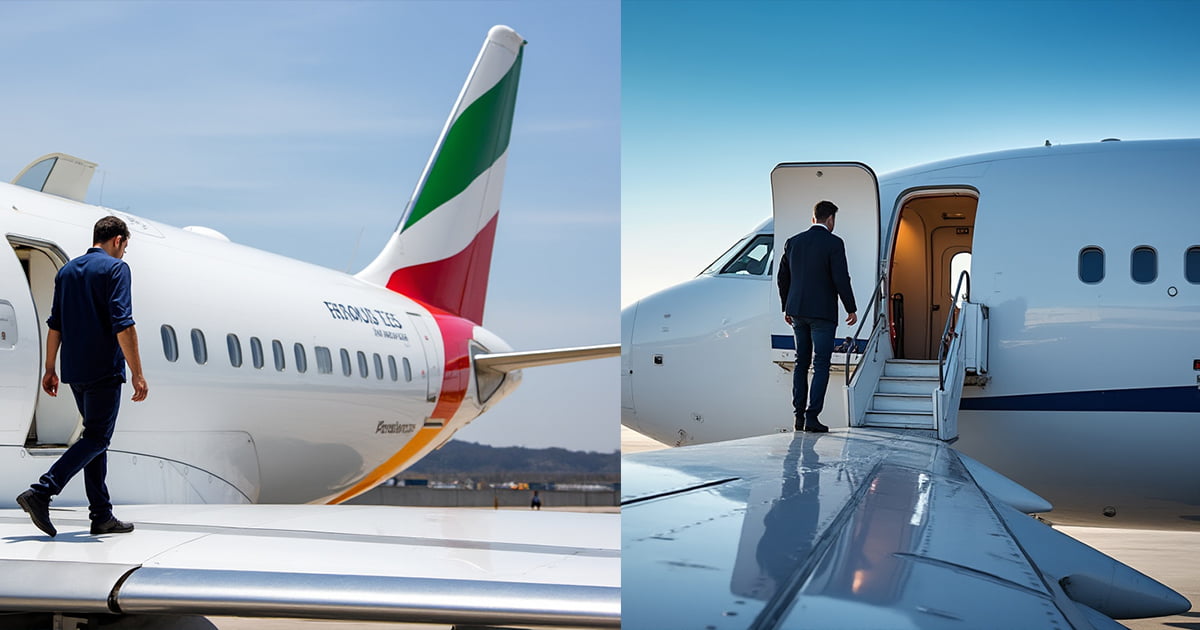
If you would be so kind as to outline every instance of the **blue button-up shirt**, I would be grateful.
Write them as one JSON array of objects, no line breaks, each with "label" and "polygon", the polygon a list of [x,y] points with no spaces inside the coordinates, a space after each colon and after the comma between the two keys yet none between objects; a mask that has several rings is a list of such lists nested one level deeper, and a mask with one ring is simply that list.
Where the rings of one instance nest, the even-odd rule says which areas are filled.
[{"label": "blue button-up shirt", "polygon": [[92,247],[87,253],[68,262],[56,275],[53,305],[47,325],[61,333],[61,381],[65,383],[86,383],[115,376],[125,379],[125,358],[116,338],[117,333],[133,325],[130,288],[130,269],[123,260],[110,256],[100,248]]}]

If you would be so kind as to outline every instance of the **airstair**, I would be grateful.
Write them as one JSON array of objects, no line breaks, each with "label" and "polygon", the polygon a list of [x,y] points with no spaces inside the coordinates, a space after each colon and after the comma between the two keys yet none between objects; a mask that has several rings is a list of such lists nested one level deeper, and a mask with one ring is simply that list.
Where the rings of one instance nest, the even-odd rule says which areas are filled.
[{"label": "airstair", "polygon": [[[887,317],[877,314],[873,332],[856,366],[852,369],[847,358],[846,407],[851,427],[880,427],[929,431],[941,440],[950,441],[957,438],[957,415],[963,387],[969,377],[976,382],[986,377],[988,307],[969,301],[969,275],[964,271],[958,282],[936,360],[914,360],[894,358]],[[872,308],[881,303],[877,295],[871,300]],[[967,291],[961,294],[965,282]]]}]

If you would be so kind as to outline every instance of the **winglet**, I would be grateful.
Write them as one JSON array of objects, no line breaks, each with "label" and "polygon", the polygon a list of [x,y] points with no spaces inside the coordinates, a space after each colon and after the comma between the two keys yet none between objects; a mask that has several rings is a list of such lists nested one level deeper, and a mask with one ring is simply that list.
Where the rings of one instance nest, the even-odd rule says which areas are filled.
[{"label": "winglet", "polygon": [[524,40],[508,26],[495,26],[490,30],[401,221],[383,251],[356,277],[386,287],[426,304],[477,323],[482,322],[492,251],[523,52]]}]

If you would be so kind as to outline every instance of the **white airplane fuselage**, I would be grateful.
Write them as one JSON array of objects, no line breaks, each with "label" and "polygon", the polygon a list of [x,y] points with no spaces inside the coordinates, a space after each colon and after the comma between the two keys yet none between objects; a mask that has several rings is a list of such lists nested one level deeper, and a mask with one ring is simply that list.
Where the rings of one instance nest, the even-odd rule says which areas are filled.
[{"label": "white airplane fuselage", "polygon": [[[845,240],[860,318],[866,316],[877,272],[883,276],[885,297],[901,294],[903,302],[882,301],[888,324],[896,329],[896,357],[935,360],[959,268],[970,269],[970,299],[988,307],[987,368],[975,384],[964,387],[954,446],[1047,498],[1056,507],[1049,517],[1063,523],[1200,529],[1200,477],[1194,454],[1200,441],[1200,222],[1193,182],[1200,171],[1200,141],[1182,140],[1055,146],[965,157],[899,171],[878,179],[879,218],[857,216],[870,211],[843,204],[835,231]],[[792,430],[791,375],[776,362],[789,341],[770,264],[756,264],[776,237],[769,219],[698,277],[640,300],[623,310],[623,424],[668,444],[687,445]],[[821,421],[834,426],[846,426],[842,388],[846,380],[835,364]],[[839,322],[838,339],[854,335],[856,329]],[[859,338],[871,334],[868,321]]]},{"label": "white airplane fuselage", "polygon": [[[133,308],[150,394],[146,401],[132,404],[126,391],[108,459],[110,487],[117,503],[339,502],[380,482],[436,448],[484,409],[476,393],[470,349],[504,351],[511,349],[486,329],[355,277],[198,233],[7,184],[0,184],[0,230],[8,241],[0,250],[0,319],[5,331],[0,346],[0,467],[4,496],[14,496],[48,468],[81,424],[68,386],[53,399],[40,391],[46,322],[57,268],[90,247],[94,221],[109,213],[125,218],[133,237],[125,259],[131,267]],[[59,502],[82,502],[82,483],[74,483]],[[520,379],[515,372],[488,401],[499,401]]]}]

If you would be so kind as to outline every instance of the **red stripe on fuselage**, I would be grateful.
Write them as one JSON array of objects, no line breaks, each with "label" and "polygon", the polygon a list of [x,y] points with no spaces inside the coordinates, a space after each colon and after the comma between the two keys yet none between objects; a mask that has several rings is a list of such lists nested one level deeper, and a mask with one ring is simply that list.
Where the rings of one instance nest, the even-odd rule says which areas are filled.
[{"label": "red stripe on fuselage", "polygon": [[416,265],[394,271],[387,282],[387,288],[432,307],[477,323],[482,323],[494,240],[498,218],[497,213],[462,251],[442,260]]},{"label": "red stripe on fuselage", "polygon": [[426,305],[434,317],[442,337],[445,356],[443,383],[432,417],[448,422],[457,412],[465,398],[470,381],[470,361],[469,342],[473,337],[474,323],[430,305]]}]

